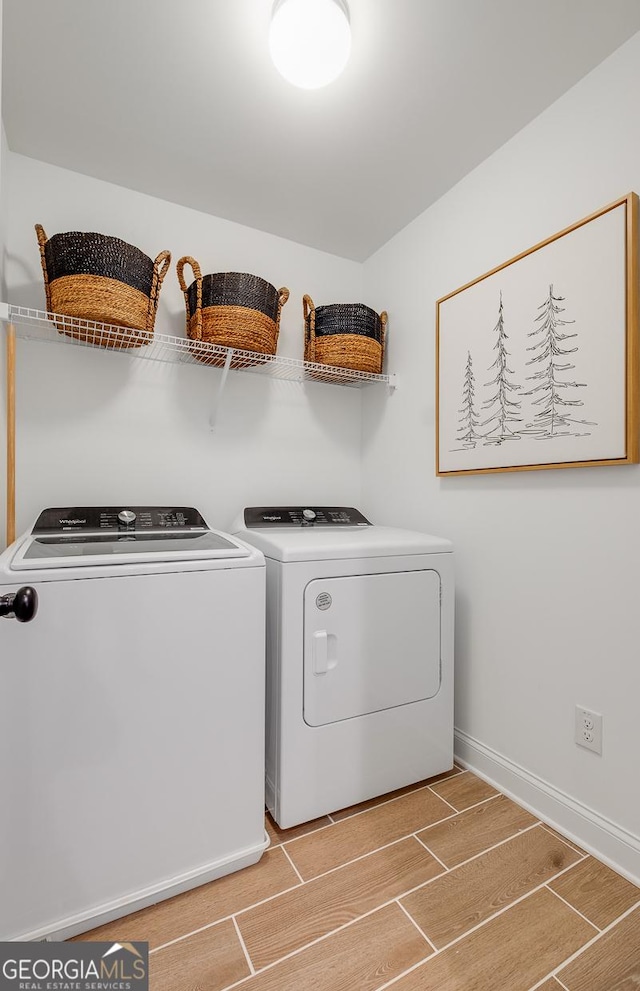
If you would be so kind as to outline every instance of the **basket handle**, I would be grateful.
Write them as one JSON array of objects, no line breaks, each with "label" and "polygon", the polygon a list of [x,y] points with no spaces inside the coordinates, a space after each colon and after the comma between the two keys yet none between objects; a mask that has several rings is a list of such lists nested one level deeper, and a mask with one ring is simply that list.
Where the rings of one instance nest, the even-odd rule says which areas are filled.
[{"label": "basket handle", "polygon": [[383,368],[386,346],[388,316],[387,311],[383,311],[380,313],[381,329],[381,373]]},{"label": "basket handle", "polygon": [[200,267],[197,261],[191,256],[184,256],[178,260],[176,267],[179,284],[184,295],[185,300],[187,331],[187,336],[192,337],[189,319],[188,287],[185,281],[183,272],[186,265],[190,266],[193,272],[194,278],[197,284],[196,297],[196,325],[194,333],[194,339],[198,340],[202,340],[202,276]]},{"label": "basket handle", "polygon": [[45,246],[48,239],[43,227],[39,224],[35,224],[35,229],[40,250],[41,264],[43,273],[46,303],[46,308],[47,312],[51,312],[51,294],[46,263],[45,252]]},{"label": "basket handle", "polygon": [[154,262],[154,270],[151,293],[149,302],[146,331],[152,335],[159,298],[160,289],[171,262],[171,253],[167,249],[159,253]]},{"label": "basket handle", "polygon": [[305,360],[315,361],[315,307],[312,299],[307,293],[303,297],[303,313],[305,329],[304,343],[305,355]]},{"label": "basket handle", "polygon": [[277,349],[280,326],[281,310],[288,300],[290,295],[289,288],[283,287],[278,290],[278,304],[275,325],[275,344]]}]

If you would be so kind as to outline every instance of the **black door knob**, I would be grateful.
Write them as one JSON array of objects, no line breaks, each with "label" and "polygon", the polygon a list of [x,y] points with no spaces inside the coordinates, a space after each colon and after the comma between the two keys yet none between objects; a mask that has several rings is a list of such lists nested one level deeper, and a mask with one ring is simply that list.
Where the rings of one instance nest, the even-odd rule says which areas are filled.
[{"label": "black door knob", "polygon": [[14,593],[10,593],[0,597],[0,617],[14,618],[20,622],[24,623],[29,622],[35,617],[38,607],[38,596],[36,591],[33,587],[25,586]]}]

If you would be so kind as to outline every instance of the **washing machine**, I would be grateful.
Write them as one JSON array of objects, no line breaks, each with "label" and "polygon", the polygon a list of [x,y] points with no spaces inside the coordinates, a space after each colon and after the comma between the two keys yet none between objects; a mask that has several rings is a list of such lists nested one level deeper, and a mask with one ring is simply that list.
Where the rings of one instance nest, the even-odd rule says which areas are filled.
[{"label": "washing machine", "polygon": [[266,785],[267,806],[280,826],[286,828],[424,779],[453,767],[453,652],[454,584],[452,544],[448,540],[405,530],[373,525],[357,509],[348,507],[278,506],[247,508],[232,528],[237,537],[263,551],[267,570],[267,684]]},{"label": "washing machine", "polygon": [[[209,527],[198,511],[189,507],[112,506],[47,509],[32,529],[0,556],[0,616],[0,665],[0,940],[63,939],[258,861],[266,845],[264,829],[264,759],[265,561],[260,551]],[[21,585],[37,597],[38,610],[28,623],[29,602]]]}]

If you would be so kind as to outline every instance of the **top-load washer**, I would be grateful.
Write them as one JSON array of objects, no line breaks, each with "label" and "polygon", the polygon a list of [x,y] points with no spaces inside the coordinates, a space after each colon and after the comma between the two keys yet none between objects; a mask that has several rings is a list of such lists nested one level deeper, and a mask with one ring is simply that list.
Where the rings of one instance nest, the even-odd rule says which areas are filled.
[{"label": "top-load washer", "polygon": [[281,827],[286,828],[410,784],[453,767],[453,646],[454,586],[452,544],[447,540],[412,531],[372,525],[357,509],[344,507],[249,507],[233,527],[234,533],[263,552],[267,567],[267,679],[266,790],[268,808]]},{"label": "top-load washer", "polygon": [[[134,506],[50,509],[42,513],[33,529],[0,555],[0,596],[24,622],[0,622],[0,939],[65,938],[257,861],[264,850],[264,625],[265,565],[260,551],[209,527],[194,508]],[[11,595],[24,584],[37,590],[38,612],[27,624],[28,594]]]}]

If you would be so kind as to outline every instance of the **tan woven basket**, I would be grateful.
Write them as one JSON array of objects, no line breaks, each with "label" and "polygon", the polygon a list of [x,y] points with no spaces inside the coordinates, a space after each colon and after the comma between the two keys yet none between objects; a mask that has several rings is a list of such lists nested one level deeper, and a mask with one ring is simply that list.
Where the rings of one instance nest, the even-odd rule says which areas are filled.
[{"label": "tan woven basket", "polygon": [[[72,232],[57,234],[48,239],[42,226],[38,223],[35,228],[40,249],[47,311],[73,318],[69,320],[53,320],[59,331],[74,338],[107,348],[129,348],[142,346],[152,339],[160,289],[171,260],[170,251],[162,251],[154,261],[137,248],[117,238],[96,233]],[[83,321],[109,325],[101,328],[87,327]],[[131,328],[127,333],[119,333],[113,326]]]},{"label": "tan woven basket", "polygon": [[[205,363],[220,366],[225,364],[226,356],[218,354],[208,354],[202,344],[208,344],[271,356],[276,353],[279,331],[281,311],[289,296],[288,288],[277,289],[259,277],[245,273],[228,272],[202,276],[199,264],[190,256],[183,256],[177,263],[177,275],[185,299],[187,334],[190,339],[201,344],[193,347],[192,352],[197,359]],[[262,360],[245,355],[233,355],[230,365],[236,368],[258,364]],[[190,265],[194,275],[194,280],[188,288],[184,278],[184,267]]]},{"label": "tan woven basket", "polygon": [[384,310],[380,315],[363,304],[333,304],[316,308],[310,295],[303,295],[303,313],[305,325],[305,341],[304,356],[306,361],[324,364],[329,366],[360,371],[372,374],[382,374],[386,336],[387,314]]}]

